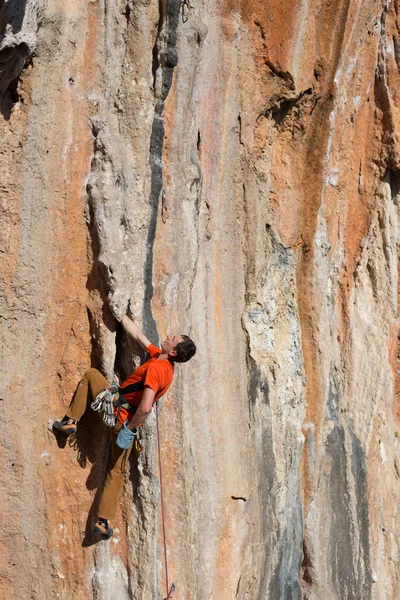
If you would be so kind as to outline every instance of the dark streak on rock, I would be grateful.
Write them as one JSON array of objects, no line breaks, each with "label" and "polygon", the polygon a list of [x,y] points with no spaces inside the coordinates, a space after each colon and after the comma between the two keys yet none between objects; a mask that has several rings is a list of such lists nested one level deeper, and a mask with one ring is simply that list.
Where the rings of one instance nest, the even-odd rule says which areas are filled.
[{"label": "dark streak on rock", "polygon": [[12,107],[19,101],[18,88],[19,79],[22,71],[28,63],[31,53],[30,49],[27,44],[23,42],[17,45],[4,48],[0,52],[0,111],[6,119],[10,118]]},{"label": "dark streak on rock", "polygon": [[280,552],[277,566],[272,574],[268,591],[267,597],[272,598],[281,598],[287,600],[301,600],[302,596],[300,584],[300,570],[302,558],[303,526],[301,501],[299,479],[296,494],[292,497],[288,497],[287,505],[285,509],[287,516],[286,526],[281,535],[280,542]]},{"label": "dark streak on rock", "polygon": [[[338,596],[350,600],[369,600],[371,596],[371,575],[369,551],[368,498],[366,464],[363,450],[359,441],[353,431],[350,423],[347,428],[351,439],[352,447],[350,461],[356,500],[356,519],[355,522],[350,511],[351,494],[347,461],[347,453],[345,441],[346,431],[343,426],[337,424],[327,439],[326,448],[326,454],[330,463],[330,472],[327,479],[328,492],[327,496],[331,503],[329,513],[331,517],[329,548],[332,573],[332,584]],[[354,549],[358,538],[358,551]]]},{"label": "dark streak on rock", "polygon": [[395,154],[394,143],[394,139],[396,130],[389,92],[388,85],[387,66],[386,64],[387,56],[386,46],[387,42],[386,33],[387,6],[384,6],[382,12],[380,22],[380,38],[378,48],[378,59],[375,73],[374,92],[375,105],[380,109],[382,122],[382,144],[386,149],[387,157],[383,163],[380,159],[377,163],[383,171],[386,167],[387,160],[390,165]]},{"label": "dark streak on rock", "polygon": [[329,492],[328,497],[331,503],[330,514],[332,518],[330,530],[330,561],[332,573],[333,586],[337,591],[341,590],[347,599],[354,598],[354,590],[353,585],[354,577],[352,565],[352,542],[353,526],[350,511],[350,495],[346,464],[345,434],[342,426],[336,426],[327,439],[326,448],[326,453],[329,458],[331,470],[328,485]]},{"label": "dark streak on rock", "polygon": [[339,398],[333,382],[331,378],[330,384],[327,405],[327,411],[329,418],[334,420],[336,424],[338,421],[338,404]]},{"label": "dark streak on rock", "polygon": [[395,59],[396,63],[399,72],[400,74],[400,50],[398,41],[396,36],[393,36],[393,42]]},{"label": "dark streak on rock", "polygon": [[27,0],[18,0],[18,2],[6,2],[3,0],[0,1],[0,44],[9,24],[14,35],[21,30],[25,13]]},{"label": "dark streak on rock", "polygon": [[[147,239],[146,257],[144,269],[144,281],[145,287],[143,303],[143,321],[146,334],[152,339],[158,339],[157,327],[152,313],[151,302],[154,293],[153,280],[153,249],[157,224],[157,216],[159,208],[159,200],[163,184],[162,173],[162,159],[164,135],[164,104],[172,84],[173,70],[179,60],[176,49],[177,34],[176,32],[178,24],[181,4],[180,0],[170,0],[166,3],[161,0],[159,4],[160,8],[160,18],[158,36],[153,51],[153,76],[155,80],[158,69],[162,68],[162,76],[161,95],[156,104],[150,142],[151,189],[150,194],[150,201],[151,211]],[[167,40],[164,49],[160,49],[160,38],[165,20],[167,23]]]},{"label": "dark streak on rock", "polygon": [[358,552],[354,552],[358,559],[355,569],[357,596],[366,600],[370,600],[372,594],[371,585],[372,577],[369,548],[369,520],[368,489],[367,468],[364,451],[359,440],[350,428],[350,433],[352,445],[351,469],[355,486],[356,522],[358,530]]},{"label": "dark streak on rock", "polygon": [[[6,2],[0,0],[0,107],[0,111],[5,119],[10,119],[12,108],[19,101],[18,88],[19,78],[22,71],[26,66],[32,56],[32,50],[26,42],[22,41],[15,36],[21,30],[25,14],[26,6],[26,0],[21,0],[18,2]],[[6,33],[12,32],[13,36],[3,39]]]},{"label": "dark streak on rock", "polygon": [[400,193],[400,172],[392,169],[388,168],[384,177],[382,181],[389,183],[391,191],[391,196],[393,201],[397,206],[397,200],[396,200]]},{"label": "dark streak on rock", "polygon": [[[275,479],[276,463],[272,441],[273,439],[272,424],[269,415],[269,389],[268,382],[256,365],[248,352],[248,367],[250,375],[249,384],[249,398],[252,414],[257,403],[258,415],[262,411],[261,418],[251,426],[261,428],[262,442],[259,446],[260,450],[258,454],[259,472],[263,474],[259,482],[258,494],[260,504],[263,508],[262,521],[262,537],[265,550],[263,574],[259,586],[257,600],[263,600],[267,598],[285,598],[285,600],[301,600],[301,595],[299,577],[302,552],[302,539],[303,533],[301,504],[299,487],[294,495],[290,496],[286,509],[288,517],[286,527],[282,530],[276,517],[277,508],[275,498]],[[275,524],[273,529],[270,525],[271,521]],[[277,565],[273,566],[276,561]]]}]

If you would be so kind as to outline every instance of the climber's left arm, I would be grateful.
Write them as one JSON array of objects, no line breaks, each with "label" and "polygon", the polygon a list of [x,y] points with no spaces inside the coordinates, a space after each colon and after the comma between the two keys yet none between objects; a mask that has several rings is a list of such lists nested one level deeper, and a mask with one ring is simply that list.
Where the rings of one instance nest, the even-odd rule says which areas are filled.
[{"label": "climber's left arm", "polygon": [[156,392],[149,387],[145,387],[141,402],[134,415],[131,420],[127,426],[131,431],[143,423],[148,417],[151,411]]},{"label": "climber's left arm", "polygon": [[126,333],[146,351],[151,343],[141,330],[137,324],[131,319],[126,315],[122,318],[121,323]]}]

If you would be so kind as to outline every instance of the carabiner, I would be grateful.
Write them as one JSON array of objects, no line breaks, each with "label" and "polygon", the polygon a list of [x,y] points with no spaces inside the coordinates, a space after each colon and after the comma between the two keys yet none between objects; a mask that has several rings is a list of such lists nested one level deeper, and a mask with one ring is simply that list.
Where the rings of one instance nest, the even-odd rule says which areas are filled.
[{"label": "carabiner", "polygon": [[167,596],[164,600],[170,600],[171,598],[171,594],[176,591],[176,588],[174,583],[172,582],[170,589],[170,590]]},{"label": "carabiner", "polygon": [[136,452],[141,453],[144,449],[144,442],[140,439],[135,439],[135,448]]}]

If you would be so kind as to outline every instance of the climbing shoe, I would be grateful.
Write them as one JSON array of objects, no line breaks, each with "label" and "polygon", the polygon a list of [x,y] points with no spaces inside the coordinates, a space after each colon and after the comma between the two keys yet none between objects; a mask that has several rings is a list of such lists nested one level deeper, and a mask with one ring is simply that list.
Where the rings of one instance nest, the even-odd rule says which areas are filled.
[{"label": "climbing shoe", "polygon": [[113,530],[109,527],[107,519],[103,519],[99,518],[96,522],[96,523],[93,529],[93,533],[97,535],[101,535],[107,538],[110,538],[113,534]]},{"label": "climbing shoe", "polygon": [[77,422],[70,418],[66,417],[61,421],[55,421],[53,424],[53,428],[61,433],[62,433],[67,436],[71,435],[72,434],[76,431],[77,427]]}]

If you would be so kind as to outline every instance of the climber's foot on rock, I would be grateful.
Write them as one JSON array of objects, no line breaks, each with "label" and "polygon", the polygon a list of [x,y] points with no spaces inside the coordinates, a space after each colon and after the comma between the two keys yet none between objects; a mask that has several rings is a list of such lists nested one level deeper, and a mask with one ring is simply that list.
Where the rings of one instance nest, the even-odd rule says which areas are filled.
[{"label": "climber's foot on rock", "polygon": [[93,533],[96,535],[101,535],[107,538],[110,538],[113,534],[113,530],[109,527],[108,522],[106,519],[98,518],[93,529]]},{"label": "climber's foot on rock", "polygon": [[73,420],[72,418],[64,417],[65,418],[61,421],[55,421],[53,424],[53,429],[67,436],[71,435],[72,434],[76,431],[77,427],[77,421]]}]

